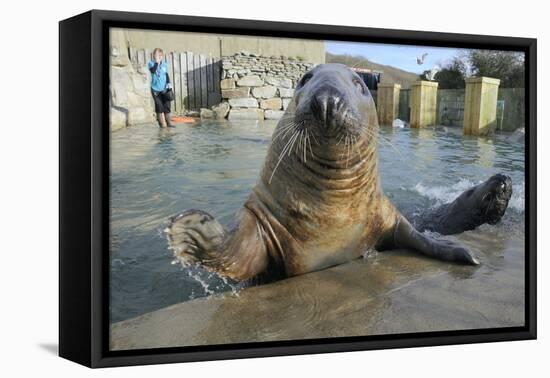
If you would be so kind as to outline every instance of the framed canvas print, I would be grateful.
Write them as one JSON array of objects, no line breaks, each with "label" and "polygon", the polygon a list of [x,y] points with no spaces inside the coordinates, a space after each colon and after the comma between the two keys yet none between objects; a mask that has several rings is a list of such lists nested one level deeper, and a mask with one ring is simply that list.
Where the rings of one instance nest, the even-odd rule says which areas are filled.
[{"label": "framed canvas print", "polygon": [[60,356],[93,367],[97,367],[528,339],[536,338],[536,142],[536,43],[534,39],[103,11],[92,11],[60,22]]}]

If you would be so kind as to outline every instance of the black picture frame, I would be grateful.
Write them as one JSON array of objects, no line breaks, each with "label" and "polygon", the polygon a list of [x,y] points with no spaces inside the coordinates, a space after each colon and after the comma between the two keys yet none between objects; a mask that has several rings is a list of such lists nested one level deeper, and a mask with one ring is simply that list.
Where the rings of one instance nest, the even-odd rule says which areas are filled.
[{"label": "black picture frame", "polygon": [[[537,39],[336,26],[153,14],[93,10],[59,22],[59,166],[60,174],[59,213],[59,352],[60,356],[90,367],[101,367],[288,355],[427,346],[534,339],[537,333],[536,302],[536,83]],[[109,27],[114,27],[304,38],[453,47],[524,51],[526,67],[526,188],[525,319],[525,327],[503,328],[307,340],[118,351],[109,351],[109,283],[109,127],[108,105],[109,77]]]}]

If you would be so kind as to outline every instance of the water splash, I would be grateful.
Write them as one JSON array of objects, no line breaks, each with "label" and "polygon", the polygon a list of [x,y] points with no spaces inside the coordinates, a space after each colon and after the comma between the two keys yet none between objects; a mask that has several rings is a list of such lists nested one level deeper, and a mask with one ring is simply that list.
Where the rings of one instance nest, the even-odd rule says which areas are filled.
[{"label": "water splash", "polygon": [[168,250],[172,251],[173,256],[172,265],[180,265],[183,273],[199,284],[202,290],[202,295],[192,291],[188,299],[192,299],[200,297],[209,296],[228,293],[234,296],[238,296],[240,291],[244,287],[243,283],[233,281],[214,272],[210,272],[198,263],[194,263],[182,258],[178,255],[178,251],[173,248],[170,242],[169,233],[169,228],[165,227],[162,231],[168,242]]},{"label": "water splash", "polygon": [[422,183],[418,183],[414,188],[417,193],[434,201],[435,201],[434,207],[447,203],[451,202],[457,197],[465,191],[470,188],[482,182],[480,181],[476,183],[471,181],[467,179],[462,179],[457,183],[450,186],[427,186]]},{"label": "water splash", "polygon": [[378,251],[374,248],[369,248],[363,252],[362,257],[365,259],[370,259],[374,258],[378,255]]},{"label": "water splash", "polygon": [[525,208],[525,181],[522,181],[521,183],[517,185],[513,185],[513,191],[512,196],[509,203],[509,207],[510,207],[518,211],[519,211],[523,212]]},{"label": "water splash", "polygon": [[207,282],[201,276],[202,272],[198,271],[193,271],[196,270],[191,267],[190,267],[186,269],[185,269],[188,276],[195,280],[196,281],[201,285],[203,290],[206,295],[211,295],[215,294],[215,291],[210,289],[210,286],[211,282]]},{"label": "water splash", "polygon": [[[433,208],[453,201],[461,194],[468,189],[483,182],[483,181],[474,182],[467,179],[462,179],[454,185],[446,186],[427,186],[422,183],[419,183],[414,186],[413,190],[419,194],[433,201],[434,201]],[[509,203],[509,207],[519,212],[523,212],[525,208],[525,182],[523,181],[520,183],[512,185],[513,193]]]}]

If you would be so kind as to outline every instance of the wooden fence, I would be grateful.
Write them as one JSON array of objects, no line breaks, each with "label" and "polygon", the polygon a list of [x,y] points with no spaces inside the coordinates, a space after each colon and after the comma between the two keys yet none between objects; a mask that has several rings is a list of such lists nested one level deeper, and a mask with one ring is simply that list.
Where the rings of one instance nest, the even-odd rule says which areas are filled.
[{"label": "wooden fence", "polygon": [[[220,88],[221,70],[221,63],[219,59],[191,52],[171,52],[166,54],[166,58],[169,68],[169,73],[175,96],[172,111],[176,113],[184,113],[189,110],[193,111],[197,111],[201,108],[208,108],[221,102],[221,92]],[[129,48],[129,57],[131,62],[136,66],[146,66],[148,62],[152,57],[152,50],[146,49],[139,49]]]}]

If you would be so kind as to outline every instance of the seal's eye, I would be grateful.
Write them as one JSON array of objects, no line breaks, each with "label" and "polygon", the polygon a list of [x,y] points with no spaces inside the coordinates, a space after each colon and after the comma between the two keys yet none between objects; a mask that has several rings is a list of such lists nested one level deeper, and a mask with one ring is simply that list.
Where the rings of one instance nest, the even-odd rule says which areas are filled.
[{"label": "seal's eye", "polygon": [[356,87],[360,92],[360,93],[365,94],[366,90],[364,82],[360,79],[354,79],[353,81]]},{"label": "seal's eye", "polygon": [[312,78],[313,74],[309,73],[306,73],[300,80],[298,84],[299,87],[303,86]]}]

